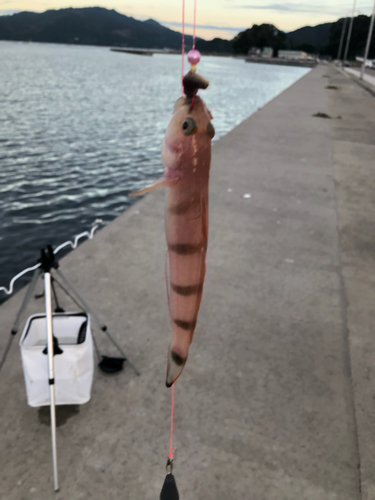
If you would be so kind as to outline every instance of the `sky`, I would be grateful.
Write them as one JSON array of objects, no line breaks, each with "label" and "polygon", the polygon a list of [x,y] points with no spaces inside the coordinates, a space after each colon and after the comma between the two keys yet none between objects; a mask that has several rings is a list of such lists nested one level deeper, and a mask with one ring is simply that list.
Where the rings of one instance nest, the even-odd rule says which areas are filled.
[{"label": "sky", "polygon": [[[292,31],[304,26],[314,26],[322,23],[334,21],[341,17],[351,15],[353,2],[349,0],[302,0],[298,1],[266,0],[197,0],[196,36],[208,39],[216,37],[231,39],[239,32],[256,24],[269,23],[284,31]],[[42,12],[49,9],[56,9],[70,7],[80,7],[99,6],[116,10],[121,13],[142,20],[151,18],[173,29],[181,32],[182,0],[87,0],[0,0],[0,14],[7,14],[23,10]],[[194,0],[185,0],[185,12],[186,32],[192,35]],[[372,0],[357,0],[356,15],[361,14],[370,15],[373,7]]]}]

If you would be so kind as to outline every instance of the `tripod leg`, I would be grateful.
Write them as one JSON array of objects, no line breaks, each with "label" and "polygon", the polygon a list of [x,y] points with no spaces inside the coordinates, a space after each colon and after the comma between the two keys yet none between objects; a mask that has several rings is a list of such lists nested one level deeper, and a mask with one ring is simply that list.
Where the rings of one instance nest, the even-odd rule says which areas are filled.
[{"label": "tripod leg", "polygon": [[60,269],[56,269],[57,274],[59,275],[64,282],[73,292],[88,312],[89,312],[100,328],[106,335],[112,343],[118,350],[127,361],[137,375],[141,375],[140,374],[133,364],[130,361],[124,352],[121,348],[109,333],[108,333],[106,325],[102,324],[100,320],[78,292],[67,277],[62,273]]},{"label": "tripod leg", "polygon": [[11,331],[14,336],[18,331],[19,324],[21,323],[23,315],[30,300],[35,288],[37,281],[38,278],[41,273],[41,272],[40,268],[39,268],[35,270],[33,275],[32,280],[26,293],[20,308],[18,312],[14,323]]},{"label": "tripod leg", "polygon": [[11,330],[10,336],[0,363],[0,372],[5,362],[10,349],[14,338],[18,331],[19,324],[21,323],[23,316],[36,285],[39,276],[41,272],[39,268],[34,271],[33,276],[20,308],[17,314],[15,321]]},{"label": "tripod leg", "polygon": [[105,330],[101,329],[112,343],[118,350],[127,361],[132,368],[138,377],[140,374],[139,372],[136,368],[128,358],[127,356],[122,349],[113,338],[105,328]]},{"label": "tripod leg", "polygon": [[51,427],[52,453],[54,485],[55,492],[59,490],[58,481],[57,459],[56,436],[56,423],[55,400],[55,389],[54,366],[53,329],[51,287],[51,275],[49,272],[45,272],[44,278],[45,286],[45,305],[46,311],[47,333],[48,357],[49,384],[50,388],[50,405]]},{"label": "tripod leg", "polygon": [[51,287],[53,294],[55,302],[55,312],[60,313],[64,313],[65,311],[60,305],[58,301],[58,299],[56,291],[54,284],[54,279],[51,275]]},{"label": "tripod leg", "polygon": [[14,336],[12,333],[9,338],[2,357],[0,364],[0,372],[6,360],[8,354],[10,350]]},{"label": "tripod leg", "polygon": [[57,274],[58,274],[65,283],[72,291],[76,296],[80,302],[84,307],[91,315],[101,329],[106,328],[106,326],[101,323],[99,319],[94,312],[88,305],[85,301],[72,284],[70,280],[59,270],[61,269],[56,269]]},{"label": "tripod leg", "polygon": [[[55,281],[64,292],[79,308],[83,310],[85,309],[71,293],[65,288],[61,285],[61,283],[54,278],[52,278],[52,285]],[[92,337],[95,350],[97,355],[98,361],[99,363],[101,360],[101,356],[99,350],[94,333],[92,331]]]}]

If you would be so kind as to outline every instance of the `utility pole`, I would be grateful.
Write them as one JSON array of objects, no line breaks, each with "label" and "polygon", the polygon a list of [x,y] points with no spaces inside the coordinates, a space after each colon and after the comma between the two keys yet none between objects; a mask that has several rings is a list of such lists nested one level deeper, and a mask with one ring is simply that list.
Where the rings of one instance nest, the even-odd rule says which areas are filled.
[{"label": "utility pole", "polygon": [[344,56],[343,60],[343,64],[345,64],[345,62],[347,62],[348,51],[349,49],[350,41],[352,30],[354,18],[356,2],[356,0],[354,0],[352,14],[349,26],[348,34],[346,44]]},{"label": "utility pole", "polygon": [[373,12],[371,18],[368,35],[366,45],[363,63],[361,68],[360,79],[363,80],[366,62],[368,55],[371,42],[372,34],[374,25],[375,11],[375,2],[374,0],[374,5]]},{"label": "utility pole", "polygon": [[340,61],[342,49],[346,27],[347,22],[348,18],[346,16],[344,19],[341,36],[339,46],[337,58],[338,61]]}]

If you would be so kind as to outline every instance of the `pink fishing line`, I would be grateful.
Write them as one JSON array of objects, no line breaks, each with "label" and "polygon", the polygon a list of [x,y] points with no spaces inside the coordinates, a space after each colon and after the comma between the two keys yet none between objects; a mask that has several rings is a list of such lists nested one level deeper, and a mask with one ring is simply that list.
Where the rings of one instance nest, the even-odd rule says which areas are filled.
[{"label": "pink fishing line", "polygon": [[193,33],[193,45],[192,49],[195,50],[195,39],[196,23],[196,0],[194,0],[194,16]]},{"label": "pink fishing line", "polygon": [[172,449],[173,445],[173,427],[174,407],[174,383],[172,386],[172,398],[171,417],[171,423],[170,442],[170,446],[168,458],[171,459],[173,459],[173,452],[174,452],[176,448]]},{"label": "pink fishing line", "polygon": [[184,71],[184,63],[185,43],[185,0],[182,0],[182,62],[181,81],[181,94],[183,97],[184,93],[183,83]]},{"label": "pink fishing line", "polygon": [[[183,82],[184,72],[184,67],[185,45],[185,0],[182,0],[182,58],[181,81],[181,91],[182,97],[184,94]],[[176,448],[173,448],[173,432],[174,410],[174,392],[175,386],[173,383],[172,388],[172,394],[171,417],[170,444],[168,459],[173,459],[173,454]],[[195,41],[196,19],[196,0],[194,0],[194,14],[193,37],[193,50],[195,50]],[[194,104],[195,96],[193,98],[192,105]]]}]

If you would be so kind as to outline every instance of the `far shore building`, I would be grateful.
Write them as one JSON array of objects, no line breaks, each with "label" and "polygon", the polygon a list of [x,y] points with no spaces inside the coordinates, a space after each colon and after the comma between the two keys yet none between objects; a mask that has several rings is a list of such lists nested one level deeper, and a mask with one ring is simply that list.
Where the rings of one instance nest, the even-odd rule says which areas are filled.
[{"label": "far shore building", "polygon": [[248,52],[248,56],[253,57],[260,57],[261,55],[261,49],[257,47],[251,47]]},{"label": "far shore building", "polygon": [[290,59],[298,60],[305,59],[309,56],[306,52],[293,50],[279,50],[278,52],[278,56],[279,58]]},{"label": "far shore building", "polygon": [[265,58],[272,58],[273,56],[273,48],[271,47],[264,47],[262,51],[262,57]]}]

